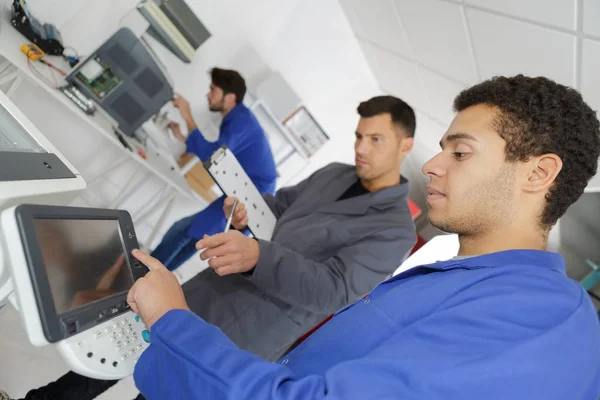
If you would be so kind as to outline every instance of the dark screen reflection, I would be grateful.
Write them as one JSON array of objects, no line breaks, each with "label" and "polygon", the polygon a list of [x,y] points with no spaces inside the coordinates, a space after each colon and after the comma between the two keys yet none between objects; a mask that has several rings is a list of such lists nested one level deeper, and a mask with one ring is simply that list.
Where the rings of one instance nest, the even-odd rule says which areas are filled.
[{"label": "dark screen reflection", "polygon": [[119,233],[118,220],[35,219],[35,227],[57,315],[103,298],[128,290],[132,285],[133,281],[125,260],[125,256]]}]

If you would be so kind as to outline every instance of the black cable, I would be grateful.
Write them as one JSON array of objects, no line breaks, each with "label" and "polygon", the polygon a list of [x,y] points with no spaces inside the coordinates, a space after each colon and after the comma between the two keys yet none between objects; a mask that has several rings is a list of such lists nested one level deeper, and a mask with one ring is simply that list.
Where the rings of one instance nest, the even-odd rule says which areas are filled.
[{"label": "black cable", "polygon": [[64,49],[62,55],[62,56],[64,60],[68,62],[71,67],[73,67],[79,63],[79,62],[82,58],[79,54],[75,48],[68,46],[62,48],[65,49],[69,49],[73,51],[74,55],[69,55],[65,54]]}]

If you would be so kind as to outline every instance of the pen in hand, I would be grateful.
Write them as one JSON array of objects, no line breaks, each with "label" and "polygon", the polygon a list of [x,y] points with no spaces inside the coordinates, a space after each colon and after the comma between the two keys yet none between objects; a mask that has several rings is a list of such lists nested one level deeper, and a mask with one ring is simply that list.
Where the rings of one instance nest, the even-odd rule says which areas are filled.
[{"label": "pen in hand", "polygon": [[229,228],[230,229],[233,217],[235,213],[236,207],[238,202],[239,201],[235,200],[232,206],[232,208],[230,214],[228,218],[224,232],[228,232]]}]

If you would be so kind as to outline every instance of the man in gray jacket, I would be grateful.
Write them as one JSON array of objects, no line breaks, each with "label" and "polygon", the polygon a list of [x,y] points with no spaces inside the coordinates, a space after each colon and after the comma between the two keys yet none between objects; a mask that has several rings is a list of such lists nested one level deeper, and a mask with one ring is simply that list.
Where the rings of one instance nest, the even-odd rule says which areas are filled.
[{"label": "man in gray jacket", "polygon": [[[241,348],[260,355],[269,360],[276,360],[301,336],[329,315],[366,294],[395,270],[409,253],[415,242],[415,231],[408,205],[408,183],[400,174],[401,163],[413,146],[415,119],[413,110],[400,99],[390,96],[378,96],[360,104],[357,111],[361,117],[356,131],[355,152],[355,166],[336,163],[328,165],[297,185],[279,190],[275,195],[263,196],[278,220],[271,241],[252,239],[235,230],[203,238],[196,247],[204,250],[200,258],[209,260],[210,269],[199,274],[183,285],[189,308],[208,322],[217,325]],[[245,206],[239,205],[232,225],[239,230],[244,229],[247,222]],[[224,211],[228,214],[234,199],[226,199]]]},{"label": "man in gray jacket", "polygon": [[[200,258],[209,259],[210,268],[200,273],[183,285],[188,307],[206,321],[217,326],[241,348],[257,354],[268,360],[277,360],[301,336],[329,315],[366,294],[395,270],[408,255],[416,240],[415,230],[408,205],[408,183],[400,174],[401,163],[412,148],[416,124],[414,111],[405,102],[392,96],[378,96],[360,104],[358,108],[360,119],[355,135],[355,166],[336,163],[328,165],[297,185],[279,190],[275,196],[265,195],[265,199],[278,220],[271,241],[252,239],[235,230],[203,238],[196,247],[204,250]],[[53,398],[86,400],[95,398],[117,382],[91,379],[70,372],[57,381],[28,393],[26,400]],[[233,225],[241,231],[247,223],[245,207],[241,204],[237,207]],[[228,198],[225,204],[225,213],[229,213],[233,198]]]}]

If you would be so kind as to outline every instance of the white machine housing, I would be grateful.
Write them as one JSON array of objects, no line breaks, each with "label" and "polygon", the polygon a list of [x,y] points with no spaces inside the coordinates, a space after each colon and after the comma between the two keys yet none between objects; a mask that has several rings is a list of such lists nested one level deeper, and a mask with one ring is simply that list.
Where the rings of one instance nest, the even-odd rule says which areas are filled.
[{"label": "white machine housing", "polygon": [[130,311],[103,323],[90,330],[56,343],[59,355],[72,370],[84,376],[99,379],[115,380],[124,378],[132,374],[139,358],[150,342],[150,333],[137,315]]},{"label": "white machine housing", "polygon": [[[0,222],[7,239],[7,258],[10,262],[10,268],[15,291],[12,299],[19,310],[29,341],[36,346],[54,344],[60,356],[72,370],[82,375],[100,379],[120,379],[131,374],[139,357],[149,344],[150,335],[140,318],[130,311],[122,297],[96,301],[86,307],[100,306],[102,318],[94,319],[92,327],[57,341],[51,341],[48,337],[48,328],[44,329],[41,316],[43,315],[46,322],[54,316],[45,314],[48,310],[40,309],[32,282],[36,282],[38,293],[45,282],[32,275],[29,265],[32,261],[31,255],[27,256],[22,235],[23,223],[19,224],[19,219],[16,213],[18,207],[12,207],[2,212]],[[63,207],[75,213],[79,210],[84,214],[94,209]],[[45,304],[53,304],[52,295],[43,300]],[[126,239],[137,244],[134,232]],[[136,262],[137,269],[142,269],[142,265]],[[106,305],[107,301],[112,301],[111,305]],[[94,316],[99,311],[93,310]],[[140,270],[139,277],[144,274]]]},{"label": "white machine housing", "polygon": [[[31,298],[33,283],[28,273],[22,244],[14,214],[14,207],[22,203],[52,205],[67,205],[87,187],[84,179],[76,169],[17,108],[4,93],[0,92],[0,211],[5,210],[2,217],[4,231],[0,228],[0,309],[9,301],[20,313],[23,325],[32,344],[39,346],[49,344],[42,331],[39,310]],[[54,344],[60,356],[72,370],[88,377],[103,379],[119,379],[132,374],[135,363],[148,344],[150,336],[143,323],[133,312],[129,311],[106,320],[89,329]],[[118,360],[118,368],[111,364]]]},{"label": "white machine housing", "polygon": [[[44,136],[22,113],[4,93],[0,92],[0,158],[11,158],[9,156],[32,156],[48,154],[54,155],[71,171],[73,176],[68,178],[40,179],[0,180],[0,210],[24,202],[39,204],[68,204],[82,191],[86,188],[86,184],[82,176],[75,168]],[[12,283],[2,253],[5,240],[0,242],[0,306],[8,298],[12,291]],[[7,138],[9,132],[13,143],[2,143],[2,139]],[[12,168],[20,168],[14,164]],[[20,137],[23,141],[18,143]]]}]

